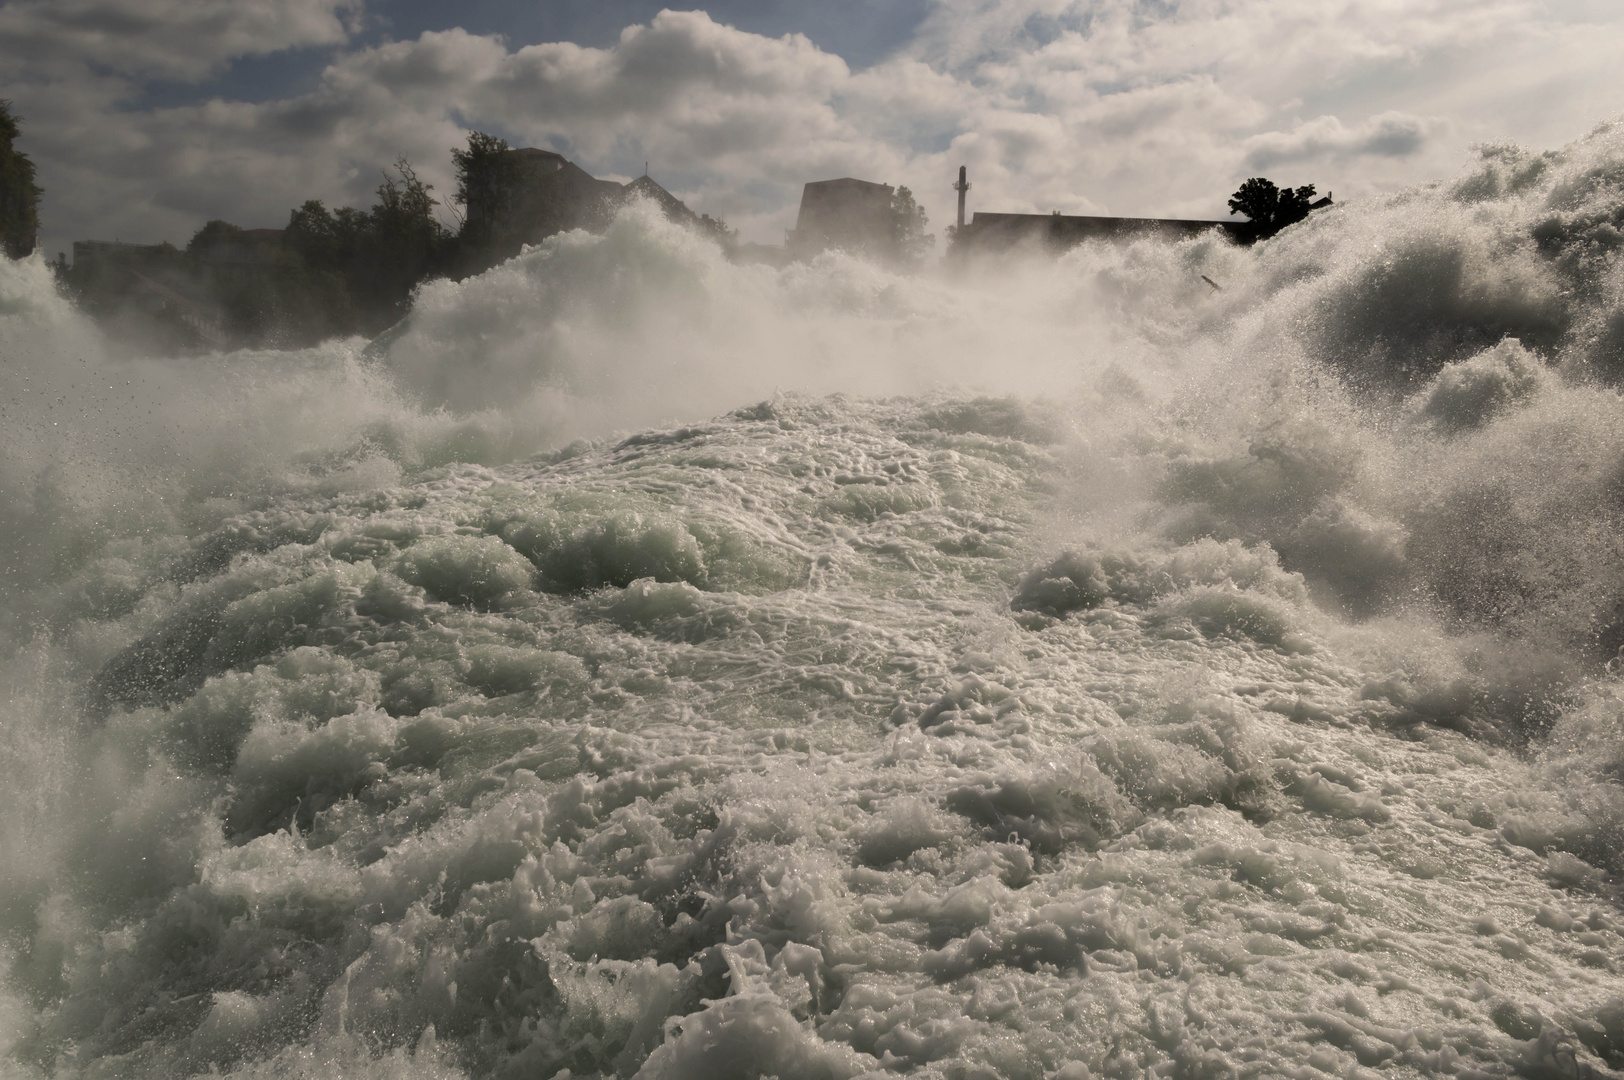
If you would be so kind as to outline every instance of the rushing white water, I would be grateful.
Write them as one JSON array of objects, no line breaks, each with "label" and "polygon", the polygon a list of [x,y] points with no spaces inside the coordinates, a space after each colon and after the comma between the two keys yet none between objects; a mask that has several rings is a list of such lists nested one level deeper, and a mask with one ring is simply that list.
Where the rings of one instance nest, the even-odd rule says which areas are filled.
[{"label": "rushing white water", "polygon": [[858,1077],[1584,1076],[1624,1068],[1624,738],[1617,662],[1624,634],[1624,125],[1548,154],[1490,147],[1454,182],[1323,212],[1258,248],[1151,241],[901,278],[839,256],[783,271],[737,267],[647,210],[628,211],[605,236],[563,235],[474,280],[426,286],[407,325],[387,343],[181,360],[126,358],[55,295],[42,262],[0,263],[0,551],[5,583],[0,668],[0,1052],[16,1076],[105,1077]]}]

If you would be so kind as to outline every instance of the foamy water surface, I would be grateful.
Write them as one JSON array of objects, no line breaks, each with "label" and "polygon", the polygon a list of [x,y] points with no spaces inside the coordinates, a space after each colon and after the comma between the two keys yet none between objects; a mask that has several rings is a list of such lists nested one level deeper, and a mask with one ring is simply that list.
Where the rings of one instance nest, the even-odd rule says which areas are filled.
[{"label": "foamy water surface", "polygon": [[561,235],[474,280],[425,286],[408,323],[381,343],[185,359],[128,357],[56,296],[42,261],[0,262],[0,692],[0,1053],[17,1077],[860,1077],[1588,1076],[1624,1069],[1624,746],[1618,661],[1624,635],[1624,125],[1551,153],[1489,146],[1452,182],[1327,211],[1251,250],[1216,239],[1152,242],[898,276],[839,255],[784,270],[736,266],[645,208],[626,212],[605,236]]}]

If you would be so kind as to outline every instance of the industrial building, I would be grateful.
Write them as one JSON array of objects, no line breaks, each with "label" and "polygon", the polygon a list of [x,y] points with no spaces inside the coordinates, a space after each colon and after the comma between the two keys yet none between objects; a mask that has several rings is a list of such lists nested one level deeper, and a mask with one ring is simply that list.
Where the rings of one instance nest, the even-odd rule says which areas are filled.
[{"label": "industrial building", "polygon": [[794,257],[805,259],[830,249],[858,252],[876,252],[890,239],[893,186],[846,177],[805,183],[796,228],[788,235],[786,246]]}]

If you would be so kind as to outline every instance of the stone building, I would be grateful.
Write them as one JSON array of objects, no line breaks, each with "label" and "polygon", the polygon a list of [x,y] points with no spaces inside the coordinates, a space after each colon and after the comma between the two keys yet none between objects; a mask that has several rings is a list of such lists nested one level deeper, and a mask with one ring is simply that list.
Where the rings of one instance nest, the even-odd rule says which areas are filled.
[{"label": "stone building", "polygon": [[[958,225],[950,255],[962,258],[972,253],[1005,252],[1018,249],[1062,252],[1087,241],[1100,240],[1124,241],[1152,235],[1174,240],[1215,231],[1235,243],[1251,244],[1275,231],[1243,217],[1220,220],[1115,217],[1088,215],[1064,215],[1057,211],[1047,214],[977,212],[967,225],[965,221],[965,194],[970,188],[965,167],[961,166],[955,190],[959,192]],[[1307,206],[1308,211],[1323,209],[1334,204],[1330,194]]]},{"label": "stone building", "polygon": [[708,217],[702,218],[646,174],[626,184],[594,177],[558,153],[536,148],[523,148],[504,151],[499,162],[501,173],[479,187],[490,195],[468,201],[466,235],[478,237],[480,250],[465,272],[474,272],[517,253],[525,244],[534,244],[556,233],[576,229],[599,231],[607,227],[617,211],[631,199],[646,198],[656,203],[670,220],[703,227],[721,225]]},{"label": "stone building", "polygon": [[194,238],[188,249],[202,266],[227,268],[265,266],[277,263],[284,257],[282,243],[284,230],[269,228],[242,229],[229,227],[211,230],[207,227]]},{"label": "stone building", "polygon": [[848,177],[807,183],[804,187],[796,227],[788,238],[787,246],[795,258],[810,258],[827,249],[870,252],[882,250],[891,239],[892,225],[891,207],[894,190],[892,186]]},{"label": "stone building", "polygon": [[624,189],[620,183],[595,178],[559,154],[536,148],[511,149],[503,156],[509,171],[490,206],[483,200],[470,201],[466,210],[469,229],[485,231],[501,254],[511,254],[525,244],[533,244],[553,234],[575,228],[599,228],[608,223]]}]

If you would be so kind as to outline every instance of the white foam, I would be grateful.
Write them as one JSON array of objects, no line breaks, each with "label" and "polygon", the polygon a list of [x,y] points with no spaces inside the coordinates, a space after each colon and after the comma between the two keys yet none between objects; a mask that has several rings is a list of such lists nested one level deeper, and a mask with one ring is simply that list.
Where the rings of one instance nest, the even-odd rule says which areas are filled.
[{"label": "white foam", "polygon": [[1059,260],[899,277],[836,254],[783,272],[730,266],[708,245],[634,209],[603,236],[560,236],[475,280],[427,285],[393,344],[178,360],[126,357],[55,296],[42,262],[0,263],[0,369],[9,407],[0,513],[6,570],[0,902],[7,952],[0,1046],[21,1075],[445,1076],[922,1075],[1040,1077],[1396,1071],[1563,1074],[1624,1063],[1617,667],[1624,443],[1613,353],[1619,277],[1607,253],[1624,153],[1614,127],[1545,158],[1493,147],[1455,183],[1327,212],[1251,251],[1208,240],[1082,248]]}]

